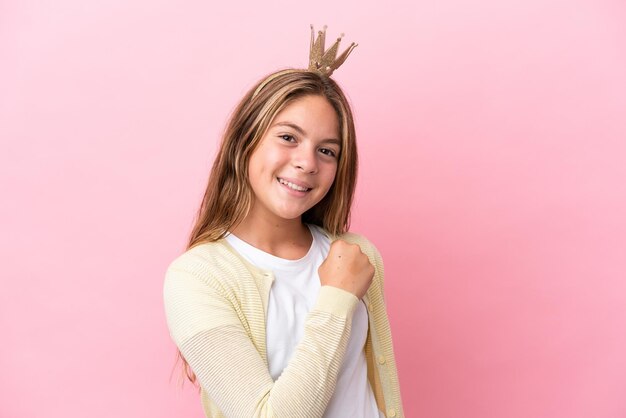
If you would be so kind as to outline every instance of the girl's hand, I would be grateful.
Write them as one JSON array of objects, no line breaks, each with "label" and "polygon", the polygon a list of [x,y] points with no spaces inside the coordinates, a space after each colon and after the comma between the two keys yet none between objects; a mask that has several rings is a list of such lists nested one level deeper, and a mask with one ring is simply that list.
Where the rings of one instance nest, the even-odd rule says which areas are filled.
[{"label": "girl's hand", "polygon": [[368,258],[361,250],[359,244],[351,244],[343,240],[336,240],[331,244],[328,256],[318,269],[318,272],[322,286],[327,285],[337,287],[353,294],[360,299],[365,295],[372,281],[375,270]]}]

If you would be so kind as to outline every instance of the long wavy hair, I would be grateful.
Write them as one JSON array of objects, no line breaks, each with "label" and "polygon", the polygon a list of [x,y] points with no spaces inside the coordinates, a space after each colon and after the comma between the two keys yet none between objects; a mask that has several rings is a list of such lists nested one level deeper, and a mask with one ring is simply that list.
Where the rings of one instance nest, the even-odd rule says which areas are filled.
[{"label": "long wavy hair", "polygon": [[[348,100],[337,83],[327,76],[306,70],[287,69],[271,73],[253,86],[238,104],[230,118],[222,139],[218,154],[213,164],[206,189],[188,242],[187,249],[203,243],[216,241],[224,237],[228,231],[234,228],[247,216],[253,201],[253,195],[248,176],[249,159],[277,114],[293,101],[308,95],[324,96],[337,112],[341,144],[336,175],[331,187],[322,200],[302,215],[302,221],[322,227],[334,236],[349,230],[350,212],[356,184],[358,162],[355,130],[353,116]],[[183,364],[184,373],[191,382],[196,383],[196,377],[179,351],[179,358]]]}]

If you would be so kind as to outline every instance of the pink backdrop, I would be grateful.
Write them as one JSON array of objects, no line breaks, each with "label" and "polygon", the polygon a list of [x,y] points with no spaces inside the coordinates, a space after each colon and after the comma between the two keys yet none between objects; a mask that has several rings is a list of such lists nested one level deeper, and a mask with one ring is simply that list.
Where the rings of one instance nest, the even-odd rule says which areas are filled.
[{"label": "pink backdrop", "polygon": [[0,416],[4,418],[67,417],[202,417],[199,400],[190,385],[180,390],[171,375],[176,353],[165,326],[161,295],[165,267],[183,249],[227,115],[245,90],[265,73],[281,67],[306,65],[309,23],[328,24],[330,39],[343,31],[360,45],[336,76],[355,104],[362,162],[352,228],[374,240],[386,260],[387,298],[407,416],[434,418],[613,418],[626,416],[626,5],[622,1],[572,0],[386,2],[339,2],[323,0],[299,5],[285,1],[211,4],[207,1],[0,1],[0,151],[2,289],[0,293]]}]

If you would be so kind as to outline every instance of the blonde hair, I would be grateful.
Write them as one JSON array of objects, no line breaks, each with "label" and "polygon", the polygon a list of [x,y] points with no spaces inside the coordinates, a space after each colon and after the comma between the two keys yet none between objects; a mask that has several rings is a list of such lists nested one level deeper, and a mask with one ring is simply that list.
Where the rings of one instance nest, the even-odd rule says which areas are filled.
[{"label": "blonde hair", "polygon": [[[322,200],[302,215],[302,221],[322,227],[334,236],[349,230],[350,212],[355,189],[358,163],[355,128],[351,109],[346,97],[337,83],[328,76],[305,70],[290,69],[278,71],[268,75],[251,88],[236,107],[230,118],[210,174],[207,187],[188,241],[188,249],[203,243],[216,241],[224,237],[227,232],[238,225],[247,215],[251,207],[253,196],[248,177],[248,167],[250,157],[278,113],[294,100],[309,95],[324,96],[335,110],[338,116],[341,145],[334,182]],[[188,364],[179,351],[185,375],[195,384],[196,379]]]}]

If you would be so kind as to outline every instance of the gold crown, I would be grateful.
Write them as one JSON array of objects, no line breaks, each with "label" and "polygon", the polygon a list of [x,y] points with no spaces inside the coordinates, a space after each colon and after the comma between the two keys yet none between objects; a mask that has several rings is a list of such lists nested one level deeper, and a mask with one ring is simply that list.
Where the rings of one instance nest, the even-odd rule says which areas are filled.
[{"label": "gold crown", "polygon": [[324,51],[326,25],[323,31],[319,31],[317,40],[314,40],[314,32],[313,25],[311,25],[311,39],[309,61],[309,66],[307,70],[299,69],[287,69],[276,72],[267,77],[264,81],[259,84],[251,97],[255,97],[270,81],[279,76],[288,73],[307,71],[316,72],[324,75],[329,76],[344,63],[351,51],[358,45],[353,42],[337,59],[336,57],[340,42],[343,34],[337,39],[330,49]]},{"label": "gold crown", "polygon": [[309,62],[309,71],[314,71],[329,76],[344,63],[348,56],[357,45],[356,43],[352,42],[344,52],[338,57],[336,57],[341,40],[344,36],[343,32],[340,36],[328,50],[324,51],[324,47],[327,27],[325,24],[323,31],[318,31],[318,37],[314,41],[314,28],[311,24],[311,36]]}]

